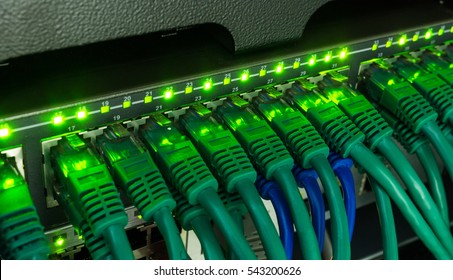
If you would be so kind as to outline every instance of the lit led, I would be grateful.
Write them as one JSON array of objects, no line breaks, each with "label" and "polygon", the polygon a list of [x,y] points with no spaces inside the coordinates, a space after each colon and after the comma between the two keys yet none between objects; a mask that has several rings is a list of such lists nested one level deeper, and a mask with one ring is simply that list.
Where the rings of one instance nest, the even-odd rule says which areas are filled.
[{"label": "lit led", "polygon": [[204,83],[203,88],[206,90],[210,90],[212,87],[212,81],[211,79],[207,79]]},{"label": "lit led", "polygon": [[413,35],[412,40],[414,42],[418,41],[419,37],[419,34],[417,33]]},{"label": "lit led", "polygon": [[283,62],[282,62],[278,64],[275,70],[276,73],[280,73],[283,72],[284,68],[284,66]]},{"label": "lit led", "polygon": [[347,54],[347,49],[345,48],[341,50],[339,56],[340,59],[342,59],[346,58]]},{"label": "lit led", "polygon": [[227,85],[231,83],[231,78],[229,77],[225,77],[223,83],[225,85]]},{"label": "lit led", "polygon": [[427,40],[431,38],[433,34],[432,29],[429,29],[425,34],[424,38]]},{"label": "lit led", "polygon": [[142,215],[138,215],[137,218],[139,219],[143,219]]},{"label": "lit led", "polygon": [[144,102],[145,103],[151,103],[152,101],[152,96],[150,95],[146,96],[145,95]]},{"label": "lit led", "polygon": [[132,104],[130,100],[127,100],[123,102],[123,108],[125,109],[131,107]]},{"label": "lit led", "polygon": [[104,106],[102,106],[100,110],[102,114],[107,113],[110,111],[110,106],[106,105]]},{"label": "lit led", "polygon": [[445,28],[441,28],[439,29],[437,34],[439,35],[437,36],[442,36],[443,35],[445,30],[443,29]]},{"label": "lit led", "polygon": [[85,119],[87,116],[87,111],[84,109],[82,109],[78,111],[76,115],[77,119],[82,120],[80,119]]},{"label": "lit led", "polygon": [[248,70],[244,70],[241,75],[241,81],[247,81],[249,78],[249,72]]},{"label": "lit led", "polygon": [[166,99],[170,99],[173,95],[173,92],[172,88],[167,88],[164,94],[164,98]]},{"label": "lit led", "polygon": [[293,65],[293,69],[296,69],[300,67],[300,62],[301,61],[298,60],[294,61]]},{"label": "lit led", "polygon": [[265,70],[267,69],[261,69],[259,73],[259,75],[260,77],[265,76],[267,71]]},{"label": "lit led", "polygon": [[54,244],[58,247],[60,247],[64,245],[65,241],[65,239],[64,238],[60,236],[60,237],[57,238],[54,242]]},{"label": "lit led", "polygon": [[191,86],[186,86],[185,90],[185,94],[189,94],[193,92],[193,87]]},{"label": "lit led", "polygon": [[390,86],[390,85],[394,85],[395,84],[395,80],[394,79],[390,79],[390,81],[389,79],[387,84]]},{"label": "lit led", "polygon": [[453,25],[450,29],[450,33],[453,33]]},{"label": "lit led", "polygon": [[400,37],[398,41],[399,46],[400,45],[404,45],[406,43],[407,37],[408,36],[404,35]]},{"label": "lit led", "polygon": [[64,119],[62,115],[58,115],[54,117],[52,121],[54,125],[59,125],[63,123],[64,121]]},{"label": "lit led", "polygon": [[378,44],[374,43],[376,44],[373,44],[371,49],[373,50],[371,51],[376,51],[378,48]]},{"label": "lit led", "polygon": [[8,127],[2,127],[4,128],[0,128],[0,138],[5,138],[9,136],[10,135],[10,131]]},{"label": "lit led", "polygon": [[316,56],[311,56],[308,62],[309,65],[312,66],[316,63]]},{"label": "lit led", "polygon": [[388,40],[385,45],[387,49],[388,48],[391,47],[393,42],[390,40]]},{"label": "lit led", "polygon": [[332,58],[332,53],[330,52],[326,54],[324,58],[325,62],[329,62]]}]

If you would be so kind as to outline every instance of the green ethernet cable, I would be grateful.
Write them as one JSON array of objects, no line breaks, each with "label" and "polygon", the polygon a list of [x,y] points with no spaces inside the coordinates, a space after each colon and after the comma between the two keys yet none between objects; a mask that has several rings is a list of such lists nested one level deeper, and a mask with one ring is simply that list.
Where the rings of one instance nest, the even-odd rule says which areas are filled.
[{"label": "green ethernet cable", "polygon": [[175,217],[184,230],[189,231],[193,230],[200,242],[204,257],[208,260],[225,260],[224,253],[211,224],[211,219],[206,211],[201,206],[197,205],[194,206],[189,203],[186,198],[179,193],[175,188],[170,187],[170,190],[176,202],[175,213]]},{"label": "green ethernet cable", "polygon": [[419,59],[414,61],[417,62],[426,69],[431,72],[437,75],[445,82],[450,86],[453,86],[453,65],[442,58],[442,53],[437,50],[438,49],[433,48],[429,48],[420,54]]},{"label": "green ethernet cable", "polygon": [[0,202],[1,206],[0,211],[0,254],[2,258],[8,260],[47,259],[50,250],[48,246],[43,227],[41,224],[26,183],[13,162],[4,155],[0,155]]},{"label": "green ethernet cable", "polygon": [[[247,208],[256,227],[263,244],[268,259],[286,259],[286,255],[278,234],[266,209],[254,185],[257,175],[245,152],[229,130],[226,129],[213,118],[210,111],[203,106],[199,105],[187,110],[185,115],[181,116],[181,123],[191,139],[217,179],[224,190],[232,195],[234,193],[238,193]],[[227,193],[222,196],[227,198]],[[223,190],[219,191],[220,196]]]},{"label": "green ethernet cable", "polygon": [[370,102],[362,95],[355,91],[345,84],[333,79],[333,77],[338,79],[341,74],[330,72],[323,80],[318,83],[319,87],[323,90],[324,94],[330,98],[353,122],[364,134],[366,142],[372,151],[376,149],[391,163],[406,186],[414,202],[439,238],[451,239],[451,244],[453,244],[453,239],[449,233],[449,229],[443,224],[442,214],[422,181],[415,170],[391,138],[393,131]]},{"label": "green ethernet cable", "polygon": [[438,113],[440,118],[443,123],[447,123],[453,127],[453,88],[449,85],[437,75],[429,72],[418,65],[413,63],[406,57],[401,56],[393,62],[393,70],[406,80],[410,82],[423,96]]},{"label": "green ethernet cable", "polygon": [[418,91],[408,82],[403,81],[386,69],[387,66],[381,62],[380,65],[374,63],[362,72],[362,80],[359,85],[363,88],[363,92],[379,106],[383,107],[395,116],[417,134],[422,133],[428,138],[441,157],[451,178],[453,178],[453,148],[443,134],[436,122],[437,114],[434,110]]},{"label": "green ethernet cable", "polygon": [[171,213],[176,204],[170,193],[158,168],[148,152],[138,140],[125,128],[120,124],[115,124],[104,129],[103,134],[96,138],[97,148],[107,165],[117,186],[124,190],[137,208],[145,221],[150,222],[155,222],[165,241],[170,260],[185,260],[190,259],[184,247],[179,231]]},{"label": "green ethernet cable", "polygon": [[299,192],[297,184],[291,172],[294,162],[283,143],[269,125],[251,110],[247,102],[236,96],[231,96],[214,112],[214,116],[221,122],[227,126],[239,142],[248,155],[255,167],[261,173],[268,179],[274,179],[279,185],[290,208],[297,234],[300,242],[301,250],[304,259],[319,259],[321,258],[315,233],[311,223],[308,211]]},{"label": "green ethernet cable", "polygon": [[378,157],[363,145],[365,136],[341,110],[333,103],[317,92],[313,87],[313,85],[303,80],[299,80],[285,93],[285,100],[306,115],[308,119],[332,149],[344,157],[350,157],[369,174],[370,177],[374,178],[395,203],[421,240],[438,259],[450,259],[451,257],[418,210],[397,180],[381,161]]},{"label": "green ethernet cable", "polygon": [[435,158],[428,141],[423,135],[418,135],[413,132],[389,113],[382,109],[380,113],[394,131],[395,138],[401,143],[408,153],[412,154],[416,153],[419,160],[426,174],[430,188],[430,191],[433,199],[440,211],[444,221],[448,227],[449,223],[449,215],[447,199],[441,173],[439,169]]},{"label": "green ethernet cable", "polygon": [[111,251],[114,259],[134,259],[134,257],[124,229],[128,221],[122,202],[115,186],[106,166],[99,157],[88,144],[81,140],[78,135],[73,134],[62,138],[56,147],[52,147],[51,152],[52,165],[61,188],[67,195],[69,200],[73,202],[77,210],[87,223],[93,234],[97,237],[103,236]]},{"label": "green ethernet cable", "polygon": [[228,244],[234,251],[237,256],[242,259],[257,259],[254,253],[236,225],[218,196],[217,192],[218,184],[200,155],[190,141],[164,116],[160,114],[156,114],[149,117],[146,124],[140,128],[139,133],[141,138],[160,168],[168,184],[174,187],[188,200],[191,205],[196,205],[200,204],[210,215],[224,236]]},{"label": "green ethernet cable", "polygon": [[350,259],[351,255],[349,237],[348,225],[346,211],[343,200],[338,181],[327,159],[329,152],[329,148],[324,142],[321,137],[312,125],[300,111],[295,110],[284,101],[277,97],[282,94],[275,89],[270,87],[265,89],[254,98],[252,103],[254,107],[269,124],[282,140],[293,157],[299,165],[306,169],[313,168],[316,170],[323,185],[328,203],[331,216],[331,222],[333,250],[333,259],[339,260]]}]

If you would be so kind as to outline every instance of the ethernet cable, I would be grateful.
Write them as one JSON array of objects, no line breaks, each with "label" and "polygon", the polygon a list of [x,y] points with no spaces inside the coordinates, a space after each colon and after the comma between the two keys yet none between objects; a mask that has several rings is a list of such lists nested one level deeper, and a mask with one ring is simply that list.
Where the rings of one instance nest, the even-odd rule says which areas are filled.
[{"label": "ethernet cable", "polygon": [[324,199],[320,188],[318,182],[318,176],[315,170],[311,169],[305,170],[296,165],[292,171],[295,178],[299,186],[304,188],[307,194],[308,199],[310,207],[312,222],[318,242],[319,247],[321,252],[323,251],[325,238],[325,221],[326,223],[325,214],[325,208]]},{"label": "ethernet cable", "polygon": [[213,118],[210,111],[202,106],[196,106],[187,110],[185,115],[182,116],[180,122],[204,159],[219,182],[223,190],[231,194],[238,193],[247,208],[256,227],[258,233],[262,241],[268,259],[286,259],[285,251],[270,217],[254,185],[257,175],[245,152],[229,130],[226,129]]},{"label": "ethernet cable", "polygon": [[372,151],[376,149],[391,163],[405,184],[412,198],[433,230],[447,248],[453,248],[453,238],[450,233],[448,228],[442,222],[442,216],[434,201],[415,170],[392,140],[391,137],[393,131],[370,102],[362,95],[358,93],[345,84],[334,79],[341,75],[331,73],[318,83],[318,84],[325,94],[343,111],[364,134],[366,142]]},{"label": "ethernet cable", "polygon": [[282,192],[278,186],[275,181],[271,181],[260,175],[259,174],[255,183],[256,187],[262,198],[266,200],[270,200],[273,206],[276,216],[279,230],[280,238],[286,253],[287,259],[291,260],[293,256],[294,237],[294,233],[293,222],[291,216],[291,212],[285,200],[284,196]]},{"label": "ethernet cable", "polygon": [[398,244],[396,230],[393,213],[391,201],[389,197],[382,187],[378,185],[377,181],[373,177],[368,177],[371,187],[375,197],[377,210],[378,212],[381,229],[381,234],[382,238],[384,259],[389,260],[398,260]]},{"label": "ethernet cable", "polygon": [[170,190],[176,202],[175,212],[175,216],[182,228],[187,231],[193,231],[199,240],[205,259],[210,260],[225,260],[224,252],[213,229],[209,215],[201,206],[197,205],[195,206],[190,204],[185,197],[174,188],[170,187]]},{"label": "ethernet cable", "polygon": [[322,183],[327,200],[331,215],[331,223],[333,250],[333,257],[338,260],[349,259],[351,255],[350,248],[348,225],[346,212],[339,185],[336,177],[327,159],[329,152],[329,148],[324,142],[321,137],[307,119],[299,112],[290,107],[286,102],[279,98],[282,94],[274,88],[265,88],[254,98],[252,103],[254,107],[269,124],[285,145],[298,164],[305,169],[314,168],[318,174]]},{"label": "ethernet cable", "polygon": [[256,169],[268,179],[274,179],[279,185],[285,196],[287,202],[290,207],[293,220],[296,228],[296,232],[300,242],[301,250],[304,259],[320,259],[321,257],[316,238],[307,209],[298,190],[298,186],[293,177],[291,171],[294,162],[281,140],[265,121],[261,119],[251,110],[246,101],[237,96],[233,96],[225,100],[222,106],[218,107],[214,114],[219,121],[224,123],[238,140],[243,148],[249,156]]},{"label": "ethernet cable", "polygon": [[451,64],[441,57],[443,54],[434,48],[429,48],[421,53],[418,58],[417,62],[427,70],[437,75],[446,83],[450,86],[453,86],[453,70],[450,66]]},{"label": "ethernet cable", "polygon": [[320,94],[310,89],[303,89],[302,93],[300,87],[289,89],[286,93],[285,97],[288,102],[305,114],[331,148],[344,157],[351,157],[358,165],[363,167],[366,172],[377,181],[379,185],[383,188],[393,200],[413,229],[427,247],[438,259],[447,259],[451,258],[449,253],[439,240],[397,180],[379,159],[367,148],[362,144],[366,137],[338,107]]},{"label": "ethernet cable", "polygon": [[206,165],[201,156],[193,145],[176,127],[172,125],[171,121],[161,114],[156,114],[148,117],[146,125],[142,126],[138,131],[141,138],[161,170],[168,184],[173,186],[188,200],[191,205],[196,205],[200,204],[210,215],[224,236],[229,246],[240,259],[256,259],[256,256],[232,219],[219,197],[217,193],[218,184]]},{"label": "ethernet cable", "polygon": [[125,128],[120,124],[115,124],[104,129],[103,134],[96,138],[96,146],[107,165],[117,186],[125,192],[135,205],[145,221],[150,222],[155,222],[165,241],[170,260],[185,260],[190,259],[184,247],[179,231],[171,213],[176,204],[170,193],[158,168],[147,151],[139,141]]},{"label": "ethernet cable", "polygon": [[111,251],[114,259],[119,259],[132,260],[134,257],[124,229],[128,221],[122,202],[115,186],[106,166],[101,160],[99,156],[94,152],[90,145],[81,140],[78,135],[73,134],[62,138],[56,147],[52,147],[51,152],[51,157],[52,165],[61,188],[68,195],[68,199],[74,203],[75,207],[86,221],[94,236],[99,237],[103,236]]},{"label": "ethernet cable", "polygon": [[50,251],[44,233],[44,229],[40,222],[38,214],[33,202],[26,183],[22,176],[18,171],[13,162],[4,155],[0,155],[0,202],[1,206],[0,211],[0,255],[6,260],[11,259],[20,260],[35,259],[39,260],[46,259]]},{"label": "ethernet cable", "polygon": [[399,121],[391,114],[382,109],[380,113],[392,128],[394,131],[394,136],[410,154],[416,154],[426,174],[430,188],[430,192],[434,202],[440,211],[444,221],[448,226],[450,222],[447,199],[441,173],[439,169],[435,158],[427,139],[421,135],[416,134]]},{"label": "ethernet cable", "polygon": [[354,162],[349,158],[344,158],[335,152],[331,152],[328,157],[328,159],[336,176],[337,176],[340,182],[342,187],[345,207],[348,220],[349,237],[351,242],[353,234],[355,225],[356,213],[356,206],[355,185],[354,178],[351,171],[352,166]]}]

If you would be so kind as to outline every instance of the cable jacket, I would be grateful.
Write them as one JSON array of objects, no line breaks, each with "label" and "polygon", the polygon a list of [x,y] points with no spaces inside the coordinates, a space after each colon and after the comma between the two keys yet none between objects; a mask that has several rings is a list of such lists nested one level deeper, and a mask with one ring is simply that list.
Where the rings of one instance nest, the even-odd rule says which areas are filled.
[{"label": "cable jacket", "polygon": [[273,174],[273,178],[277,181],[283,193],[291,211],[292,216],[296,230],[297,235],[300,242],[302,255],[307,260],[320,260],[321,256],[316,237],[310,218],[308,211],[298,190],[298,187],[290,170],[285,168],[277,168]]},{"label": "cable jacket", "polygon": [[287,259],[282,243],[280,242],[278,234],[270,217],[253,183],[247,179],[237,183],[235,188],[239,193],[244,203],[245,204],[254,223],[261,240],[268,259],[275,260],[282,260]]},{"label": "cable jacket", "polygon": [[106,242],[109,246],[111,250],[114,259],[119,260],[134,260],[135,258],[132,251],[131,247],[124,229],[118,225],[114,224],[108,227],[107,227],[103,234]]},{"label": "cable jacket", "polygon": [[351,258],[351,251],[349,239],[348,223],[346,213],[345,207],[339,185],[336,177],[327,159],[322,156],[312,158],[311,163],[313,167],[317,172],[323,185],[331,216],[331,224],[333,251],[333,257],[337,260],[347,260]]},{"label": "cable jacket", "polygon": [[169,209],[165,207],[156,212],[154,216],[153,216],[156,224],[165,241],[166,245],[167,251],[171,260],[189,260],[190,258],[187,253],[185,249],[184,245],[181,239],[179,231]]},{"label": "cable jacket", "polygon": [[209,188],[200,192],[198,196],[198,200],[202,206],[209,214],[222,233],[226,240],[229,246],[240,259],[254,260],[256,257],[254,253],[236,225],[232,218],[229,214],[222,202],[218,196],[215,190]]},{"label": "cable jacket", "polygon": [[375,196],[376,201],[376,205],[379,217],[383,246],[384,259],[389,260],[398,260],[398,244],[396,231],[391,201],[387,194],[378,184],[372,177],[368,177],[372,190]]},{"label": "cable jacket", "polygon": [[369,176],[375,179],[380,186],[382,186],[391,199],[392,199],[411,226],[415,233],[419,236],[421,240],[437,259],[450,259],[451,257],[448,252],[439,241],[437,237],[427,223],[391,172],[385,166],[367,147],[360,143],[353,146],[350,152],[350,156],[361,166],[365,169]]},{"label": "cable jacket", "polygon": [[378,145],[378,150],[385,156],[395,169],[406,186],[412,199],[436,235],[452,257],[453,257],[453,238],[448,227],[446,225],[439,210],[427,189],[412,166],[406,159],[404,155],[390,138],[384,138]]},{"label": "cable jacket", "polygon": [[198,216],[193,218],[191,222],[191,226],[193,230],[197,236],[200,242],[206,260],[225,260],[224,254],[220,245],[214,232],[208,216]]},{"label": "cable jacket", "polygon": [[431,190],[431,194],[435,203],[439,209],[446,225],[449,226],[449,217],[448,204],[442,177],[436,160],[429,145],[425,144],[419,147],[416,151],[419,160],[426,174]]},{"label": "cable jacket", "polygon": [[343,192],[344,202],[346,210],[347,220],[348,218],[349,239],[351,242],[353,234],[355,225],[356,213],[356,204],[355,189],[355,185],[354,178],[351,171],[348,167],[341,165],[334,169],[335,173],[339,179],[342,186]]}]

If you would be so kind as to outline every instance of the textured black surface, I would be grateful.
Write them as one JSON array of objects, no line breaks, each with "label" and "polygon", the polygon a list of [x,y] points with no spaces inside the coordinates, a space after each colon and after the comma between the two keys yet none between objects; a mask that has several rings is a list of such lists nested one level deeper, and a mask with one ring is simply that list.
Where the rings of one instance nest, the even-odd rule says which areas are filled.
[{"label": "textured black surface", "polygon": [[3,0],[0,3],[0,61],[25,55],[137,35],[207,23],[216,23],[226,28],[231,34],[235,42],[235,50],[239,51],[259,47],[278,42],[282,42],[300,37],[307,21],[316,10],[330,0],[283,0],[275,1],[271,0],[259,1],[233,0],[224,1],[186,0],[172,1],[150,0]]}]

